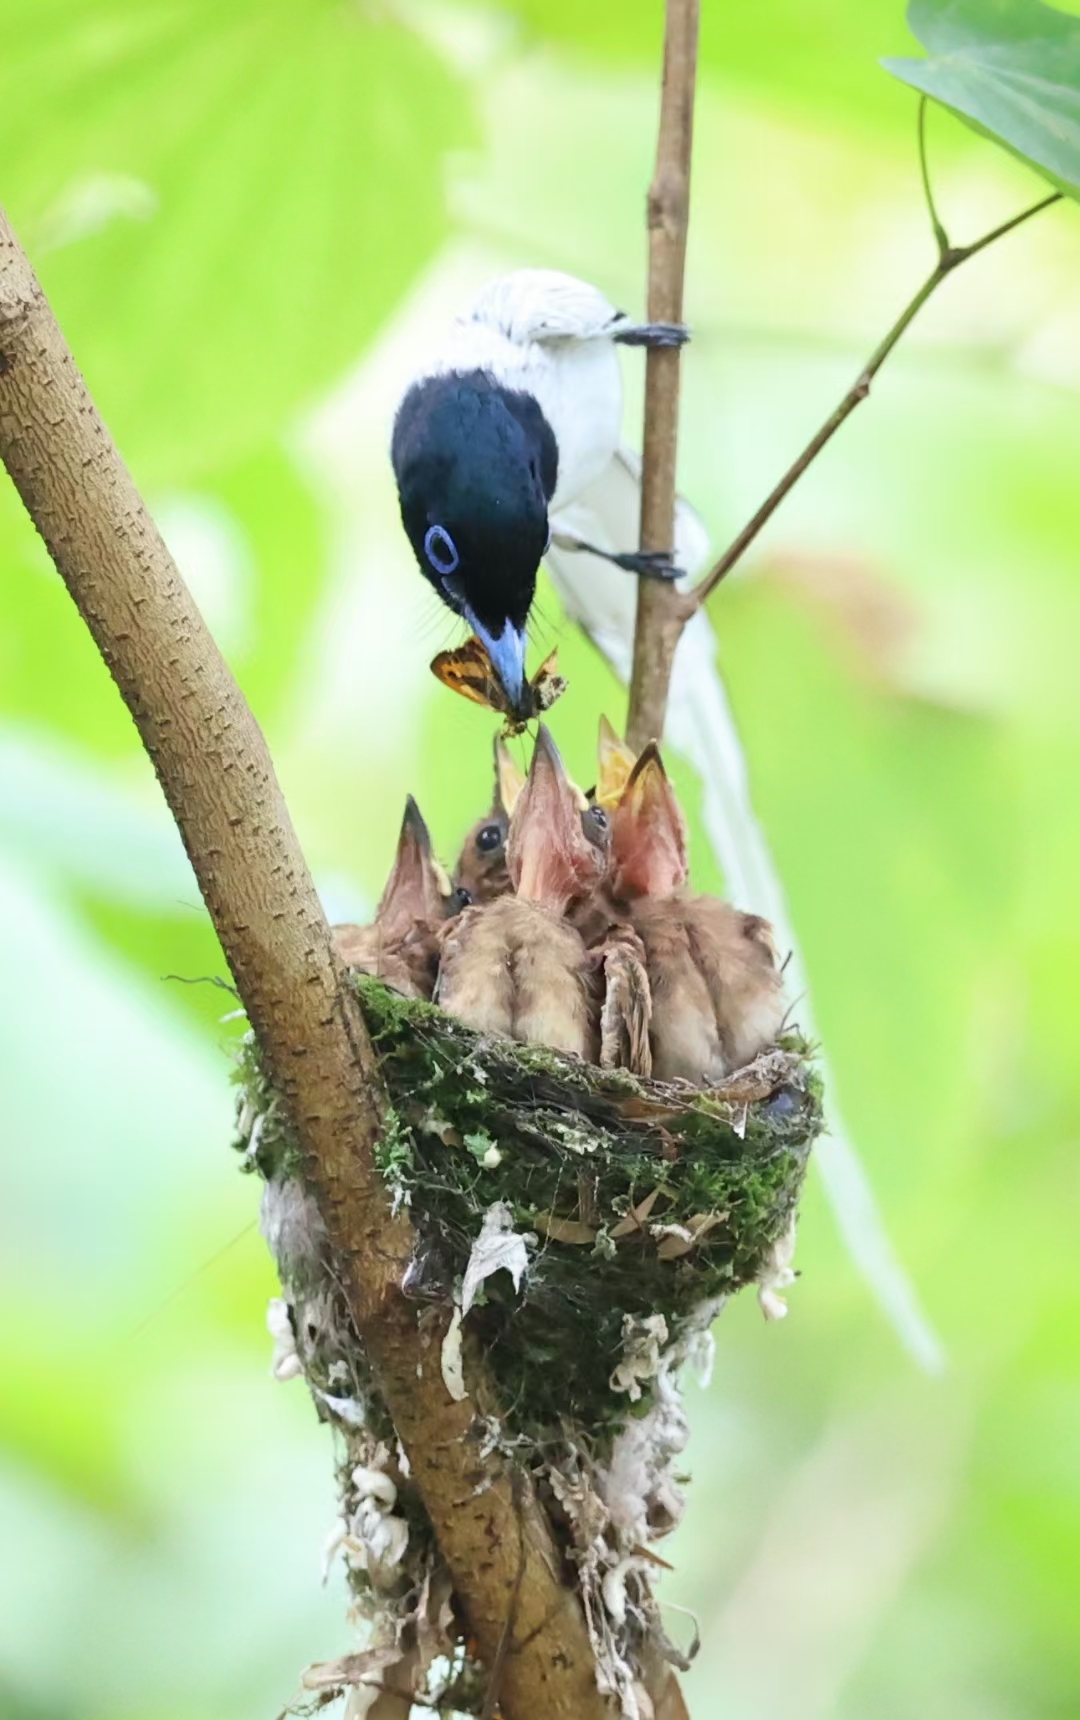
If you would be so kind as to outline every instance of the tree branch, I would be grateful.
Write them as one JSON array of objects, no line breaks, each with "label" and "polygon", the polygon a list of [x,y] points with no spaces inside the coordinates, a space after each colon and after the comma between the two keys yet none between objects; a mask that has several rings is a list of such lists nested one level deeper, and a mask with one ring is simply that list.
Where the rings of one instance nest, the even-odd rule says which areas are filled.
[{"label": "tree branch", "polygon": [[[682,592],[653,580],[640,579],[627,730],[629,743],[637,748],[662,735],[675,653],[684,628],[746,552],[781,504],[854,410],[867,397],[876,374],[926,302],[955,269],[1063,197],[1054,192],[964,247],[952,247],[936,209],[927,165],[924,97],[917,116],[920,174],[938,254],[936,265],[866,362],[846,394],[725,551],[691,592]],[[649,320],[681,321],[687,222],[693,94],[696,65],[697,0],[668,0],[662,101],[656,168],[649,196],[650,270]],[[671,549],[674,539],[676,446],[679,385],[679,351],[651,350],[647,358],[641,540],[643,550]]]},{"label": "tree branch", "polygon": [[851,388],[725,552],[687,599],[687,618],[701,607],[740,559],[785,498],[848,417],[869,394],[872,381],[912,321],[940,285],[956,268],[1049,206],[1061,200],[1063,193],[1052,193],[965,247],[950,247],[934,212],[935,232],[940,248],[938,262],[865,364]]},{"label": "tree branch", "polygon": [[[649,247],[647,317],[650,322],[682,323],[699,28],[699,0],[666,0],[663,72],[655,170],[646,200]],[[674,552],[681,349],[653,347],[647,353],[643,435],[640,549]],[[643,577],[639,580],[627,727],[628,744],[641,750],[651,738],[662,739],[674,654],[687,619],[686,599],[674,585]],[[654,1653],[644,1671],[657,1720],[690,1720],[681,1689],[670,1665]]]},{"label": "tree branch", "polygon": [[[391,1218],[374,1158],[383,1098],[370,1043],[356,1000],[333,955],[327,927],[259,727],[203,623],[87,391],[29,263],[0,211],[0,454],[131,712],[177,824],[272,1079],[285,1101],[303,1156],[304,1177],[326,1226],[354,1321],[406,1453],[482,1658],[489,1669],[503,1653],[500,1701],[507,1720],[600,1720],[611,1712],[598,1695],[584,1619],[576,1597],[563,1586],[547,1522],[526,1479],[481,1458],[467,1436],[475,1413],[494,1407],[494,1388],[474,1359],[468,1377],[473,1402],[452,1402],[437,1364],[439,1332],[422,1348],[414,1309],[398,1288],[414,1239],[405,1215]],[[513,1642],[506,1653],[503,1628],[516,1593]]]},{"label": "tree branch", "polygon": [[[667,0],[661,106],[655,169],[647,200],[649,250],[648,321],[677,323],[682,321],[699,17],[699,0]],[[645,551],[672,551],[675,533],[676,469],[681,350],[651,348],[646,363],[640,546]],[[651,738],[661,738],[674,652],[686,618],[686,598],[671,585],[642,577],[639,586],[627,733],[630,744],[640,749]]]}]

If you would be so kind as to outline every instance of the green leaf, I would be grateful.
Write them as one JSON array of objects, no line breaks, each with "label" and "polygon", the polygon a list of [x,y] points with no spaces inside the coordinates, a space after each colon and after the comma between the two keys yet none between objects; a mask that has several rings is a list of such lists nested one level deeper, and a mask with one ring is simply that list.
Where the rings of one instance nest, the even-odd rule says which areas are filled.
[{"label": "green leaf", "polygon": [[930,54],[928,60],[886,59],[881,63],[894,75],[950,109],[974,129],[1000,143],[1069,196],[1080,199],[1080,20],[1033,0],[913,0],[908,9],[909,27]]},{"label": "green leaf", "polygon": [[330,0],[97,0],[6,0],[0,76],[0,196],[32,257],[99,405],[144,486],[187,484],[265,443],[358,357],[447,232],[443,176],[444,152],[470,140],[466,101],[458,81],[430,47],[389,14]]}]

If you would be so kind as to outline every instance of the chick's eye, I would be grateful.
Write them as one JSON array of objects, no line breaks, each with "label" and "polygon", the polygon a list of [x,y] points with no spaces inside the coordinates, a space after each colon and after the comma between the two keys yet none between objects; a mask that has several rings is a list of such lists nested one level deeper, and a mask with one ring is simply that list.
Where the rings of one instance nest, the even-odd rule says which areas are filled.
[{"label": "chick's eye", "polygon": [[452,575],[459,566],[460,556],[453,539],[447,530],[440,525],[434,524],[427,529],[424,541],[425,552],[432,567],[443,578]]},{"label": "chick's eye", "polygon": [[606,811],[598,806],[593,806],[582,814],[582,825],[585,836],[594,846],[602,849],[606,848],[609,835],[609,821]]},{"label": "chick's eye", "polygon": [[501,846],[503,841],[503,834],[499,824],[493,823],[482,827],[478,833],[476,839],[477,848],[484,853],[491,853]]}]

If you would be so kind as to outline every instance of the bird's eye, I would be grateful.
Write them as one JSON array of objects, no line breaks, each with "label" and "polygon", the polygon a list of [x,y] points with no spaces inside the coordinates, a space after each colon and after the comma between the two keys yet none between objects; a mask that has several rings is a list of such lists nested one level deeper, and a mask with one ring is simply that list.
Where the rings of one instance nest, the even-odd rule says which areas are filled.
[{"label": "bird's eye", "polygon": [[492,853],[503,844],[503,833],[501,827],[495,822],[482,827],[476,836],[476,846],[482,853]]},{"label": "bird's eye", "polygon": [[453,574],[459,566],[460,557],[453,539],[447,530],[436,523],[427,530],[424,541],[425,552],[431,565],[440,576],[445,578]]},{"label": "bird's eye", "polygon": [[586,838],[595,846],[602,849],[606,848],[609,836],[609,820],[606,812],[601,806],[591,806],[582,815],[582,826]]}]

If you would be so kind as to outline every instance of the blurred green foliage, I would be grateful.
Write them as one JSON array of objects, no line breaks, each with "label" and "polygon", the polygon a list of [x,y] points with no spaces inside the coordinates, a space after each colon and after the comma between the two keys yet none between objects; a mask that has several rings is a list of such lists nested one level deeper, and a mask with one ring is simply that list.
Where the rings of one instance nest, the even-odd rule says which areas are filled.
[{"label": "blurred green foliage", "polygon": [[[1077,1711],[1080,1650],[1074,1619],[1080,1523],[1075,1232],[1079,1081],[1071,960],[1080,954],[1080,679],[1080,486],[1080,219],[1064,207],[989,253],[949,284],[713,609],[761,813],[782,867],[843,1102],[897,1241],[950,1351],[946,1378],[920,1378],[882,1325],[810,1179],[790,1321],[764,1329],[752,1301],[722,1316],[715,1382],[693,1401],[695,1491],[667,1593],[699,1614],[705,1646],[687,1687],[698,1720],[1043,1720]],[[380,888],[406,787],[416,792],[446,854],[488,794],[488,721],[435,687],[425,663],[454,632],[409,565],[385,454],[390,409],[413,352],[491,271],[528,262],[574,269],[631,307],[644,298],[642,197],[653,147],[661,11],[655,2],[365,6],[339,0],[0,0],[0,187],[89,379],[266,731],[330,913],[361,914]],[[229,997],[205,982],[224,970],[180,847],[120,701],[8,486],[0,484],[0,852],[2,1156],[0,1167],[0,1715],[5,1720],[267,1720],[293,1692],[300,1665],[345,1646],[342,1585],[317,1586],[321,1540],[333,1517],[329,1447],[299,1389],[272,1384],[261,1314],[273,1280],[254,1228],[254,1192],[230,1160]],[[736,529],[849,382],[932,256],[914,153],[915,98],[875,63],[912,48],[895,0],[771,0],[725,9],[706,0],[690,252],[683,481],[721,541]],[[956,239],[971,238],[1037,195],[1037,179],[938,112],[929,125],[937,200]],[[549,592],[537,645],[560,639],[573,686],[553,725],[582,781],[600,708],[622,717],[620,694],[587,645],[565,632]],[[696,830],[697,877],[717,874]],[[641,377],[628,360],[630,433]]]}]

